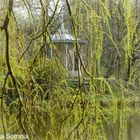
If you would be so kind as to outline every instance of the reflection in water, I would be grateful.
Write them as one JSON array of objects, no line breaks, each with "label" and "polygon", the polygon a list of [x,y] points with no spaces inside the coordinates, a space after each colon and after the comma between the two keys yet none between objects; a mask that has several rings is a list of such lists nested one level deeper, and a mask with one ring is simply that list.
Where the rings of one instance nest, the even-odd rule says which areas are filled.
[{"label": "reflection in water", "polygon": [[[140,140],[140,115],[136,114],[134,114],[129,116],[128,116],[126,121],[127,123],[126,138],[126,140]],[[107,140],[122,140],[119,137],[120,132],[118,132],[123,130],[120,130],[120,122],[118,121],[114,123],[113,122],[111,119],[109,123],[105,123],[104,125],[105,131],[107,138]]]}]

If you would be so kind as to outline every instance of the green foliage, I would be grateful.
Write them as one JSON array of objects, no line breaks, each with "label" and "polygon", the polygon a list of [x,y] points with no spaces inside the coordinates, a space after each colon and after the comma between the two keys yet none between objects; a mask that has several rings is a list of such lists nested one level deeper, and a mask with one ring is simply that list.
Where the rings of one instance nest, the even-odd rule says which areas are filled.
[{"label": "green foliage", "polygon": [[33,75],[37,83],[41,85],[42,87],[44,84],[45,88],[46,88],[51,90],[54,86],[55,87],[59,86],[65,82],[66,76],[67,75],[66,72],[65,68],[63,66],[60,61],[55,59],[53,60],[43,59],[45,60],[42,59],[38,60],[38,62],[36,62],[33,68]]},{"label": "green foliage", "polygon": [[[55,21],[54,17],[48,19],[47,15],[46,4],[41,0],[40,3],[43,17],[43,21],[37,21],[44,24],[40,27],[38,24],[33,25],[33,20],[38,18],[32,13],[32,9],[25,4],[25,8],[28,7],[29,21],[27,22],[28,26],[32,26],[29,32],[24,31],[14,15],[9,15],[8,29],[7,27],[9,38],[3,31],[0,35],[0,45],[3,46],[0,52],[0,90],[1,102],[0,109],[1,107],[0,117],[2,118],[0,124],[0,133],[21,134],[27,134],[31,140],[77,140],[81,139],[94,140],[122,140],[127,140],[129,115],[134,112],[133,107],[139,103],[139,85],[135,85],[135,81],[138,77],[138,69],[134,64],[135,52],[139,49],[134,46],[139,42],[137,30],[138,21],[133,14],[133,4],[128,0],[113,2],[112,3],[108,0],[104,0],[84,1],[76,0],[73,7],[70,5],[68,0],[66,1],[69,18],[67,19],[70,25],[72,25],[72,31],[76,38],[79,37],[88,41],[87,67],[80,62],[81,66],[86,74],[80,76],[76,79],[68,76],[67,70],[59,57],[57,50],[53,45],[50,37],[52,25]],[[56,58],[48,58],[46,51],[51,48],[54,52],[55,50]],[[5,49],[8,40],[9,44],[9,59],[5,55],[8,49]],[[6,75],[9,71],[7,63],[9,61],[12,74],[10,73],[6,80]],[[78,51],[79,43],[75,44],[74,51]],[[106,72],[110,76],[103,77],[105,69]],[[117,24],[117,29],[112,27],[115,19],[115,28]],[[71,78],[70,85],[66,80]],[[110,74],[107,72],[110,70],[114,71]],[[109,132],[112,132],[110,137]],[[6,85],[4,87],[4,81]],[[80,58],[80,53],[78,57]]]}]

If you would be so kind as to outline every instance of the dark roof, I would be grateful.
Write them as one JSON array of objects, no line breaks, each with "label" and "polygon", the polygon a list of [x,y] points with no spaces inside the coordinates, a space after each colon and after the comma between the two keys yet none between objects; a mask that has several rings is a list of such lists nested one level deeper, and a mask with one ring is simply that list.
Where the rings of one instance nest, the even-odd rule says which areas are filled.
[{"label": "dark roof", "polygon": [[[51,35],[52,41],[55,43],[74,43],[76,40],[74,35],[66,33],[57,34],[59,33]],[[77,38],[78,43],[81,44],[85,44],[88,42],[84,41],[83,41],[79,38]]]}]

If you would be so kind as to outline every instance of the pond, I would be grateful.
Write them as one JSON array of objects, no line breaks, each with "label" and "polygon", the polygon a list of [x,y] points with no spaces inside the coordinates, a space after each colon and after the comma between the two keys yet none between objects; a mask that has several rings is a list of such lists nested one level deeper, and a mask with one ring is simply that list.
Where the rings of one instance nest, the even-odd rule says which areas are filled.
[{"label": "pond", "polygon": [[[125,117],[127,118],[124,123],[121,123],[125,126],[121,126],[125,128],[120,129],[120,120],[115,122],[114,124],[112,120],[110,120],[109,123],[105,123],[104,125],[105,131],[107,138],[107,140],[119,140],[119,139],[121,140],[120,135],[124,135],[124,139],[127,140],[140,140],[140,115],[137,113],[133,113],[135,114],[132,114],[128,116]],[[125,134],[121,134],[120,130],[121,131],[123,131],[121,132]]]}]

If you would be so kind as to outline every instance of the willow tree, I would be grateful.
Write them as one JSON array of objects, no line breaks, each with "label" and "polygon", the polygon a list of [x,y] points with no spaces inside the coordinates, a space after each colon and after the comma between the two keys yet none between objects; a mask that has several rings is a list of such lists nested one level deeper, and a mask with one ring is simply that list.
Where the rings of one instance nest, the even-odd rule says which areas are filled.
[{"label": "willow tree", "polygon": [[[111,3],[109,0],[79,1],[81,0],[71,1],[65,0],[64,2],[68,14],[67,17],[70,29],[75,37],[74,48],[76,51],[80,60],[80,64],[84,71],[83,75],[78,77],[79,85],[74,88],[69,86],[65,75],[66,69],[62,64],[58,53],[57,58],[52,60],[48,58],[49,52],[49,48],[53,48],[55,51],[56,46],[52,43],[51,33],[55,33],[61,25],[61,22],[56,20],[59,16],[59,5],[60,0],[55,1],[51,16],[49,16],[49,1],[39,0],[30,1],[22,0],[16,1],[10,0],[6,2],[3,0],[1,6],[0,30],[1,28],[0,41],[1,48],[0,57],[1,55],[0,64],[1,69],[0,72],[1,76],[0,78],[1,110],[1,121],[0,126],[3,126],[0,130],[7,140],[7,133],[14,134],[23,134],[31,139],[50,139],[54,140],[73,139],[105,140],[110,139],[105,127],[112,122],[113,124],[117,124],[116,133],[112,131],[112,137],[116,135],[116,139],[124,140],[128,138],[127,133],[127,115],[129,115],[129,104],[126,100],[125,93],[129,91],[126,87],[123,80],[125,74],[131,81],[133,73],[133,59],[135,55],[134,43],[137,37],[136,29],[137,21],[133,16],[133,10],[131,1],[125,0]],[[108,47],[107,40],[111,45],[113,52],[109,58],[110,59],[115,60],[111,62],[121,61],[122,63],[119,75],[122,72],[121,82],[117,79],[113,80],[108,76],[104,78],[104,69],[102,64],[105,55],[110,55],[110,51],[104,52],[106,47]],[[85,66],[81,58],[78,41],[78,37],[80,37],[88,42],[88,53],[86,58],[88,62],[88,66]],[[117,25],[119,26],[117,31],[113,30],[116,23],[111,22],[114,18],[113,15],[117,16],[119,21]],[[83,86],[84,82],[88,83],[87,87]],[[113,63],[106,61],[108,66]],[[120,33],[124,28],[125,30],[122,34]],[[56,23],[58,27],[53,27]],[[124,19],[120,22],[123,17]]]}]

